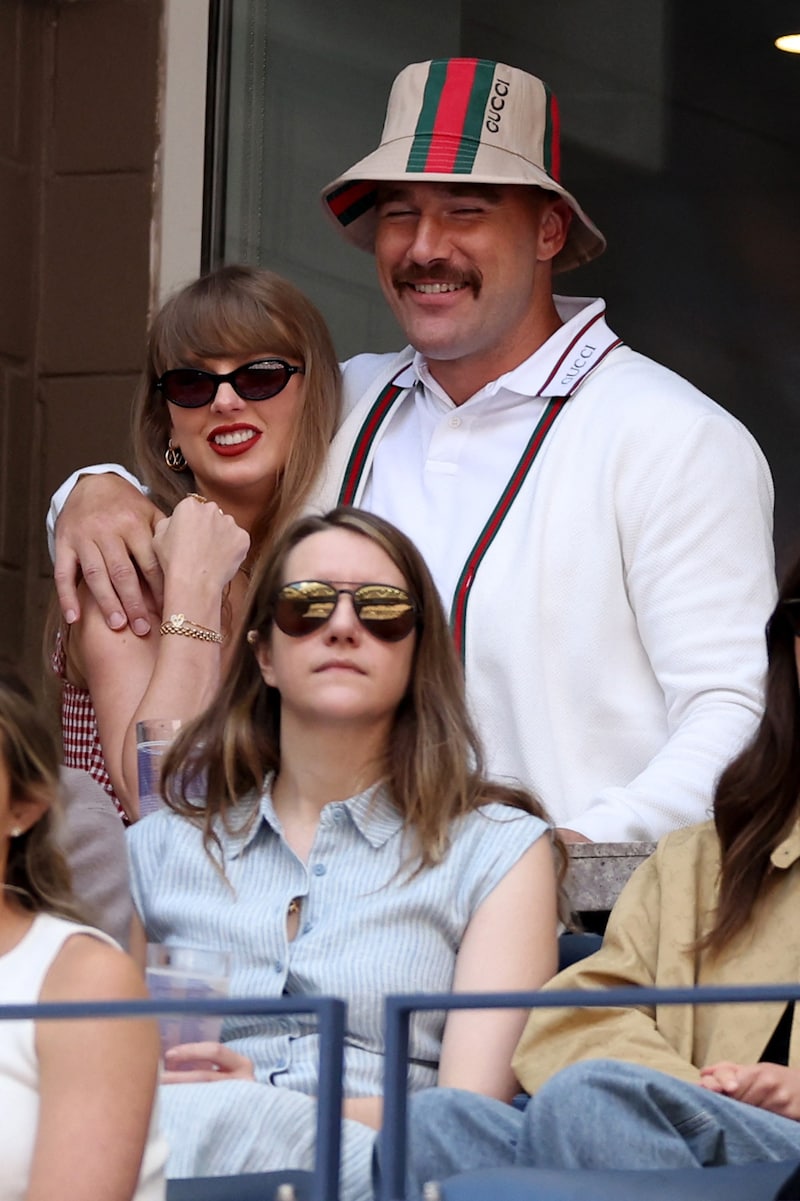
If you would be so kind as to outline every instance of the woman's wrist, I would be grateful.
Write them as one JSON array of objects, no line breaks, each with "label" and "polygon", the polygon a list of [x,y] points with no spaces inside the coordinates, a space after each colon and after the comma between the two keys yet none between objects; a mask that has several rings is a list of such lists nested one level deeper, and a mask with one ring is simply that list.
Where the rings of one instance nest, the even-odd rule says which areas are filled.
[{"label": "woman's wrist", "polygon": [[165,622],[173,613],[183,613],[189,619],[205,626],[219,629],[222,615],[222,591],[184,586],[179,588],[165,588],[161,619]]}]

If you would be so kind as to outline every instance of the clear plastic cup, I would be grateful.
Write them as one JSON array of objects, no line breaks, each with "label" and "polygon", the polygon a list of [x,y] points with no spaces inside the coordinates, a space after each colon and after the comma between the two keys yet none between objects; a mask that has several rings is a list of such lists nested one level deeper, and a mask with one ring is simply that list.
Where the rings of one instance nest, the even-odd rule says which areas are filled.
[{"label": "clear plastic cup", "polygon": [[160,778],[162,757],[182,725],[179,718],[154,718],[138,722],[136,727],[137,735],[137,757],[139,804],[139,817],[144,817],[160,808],[163,804],[160,793]]},{"label": "clear plastic cup", "polygon": [[[227,997],[229,991],[230,957],[228,952],[197,947],[148,944],[146,976],[149,993],[153,1000],[195,1000]],[[188,1043],[207,1041],[219,1041],[223,1018],[215,1015],[186,1015],[176,1014],[159,1018],[162,1056],[172,1047]]]}]

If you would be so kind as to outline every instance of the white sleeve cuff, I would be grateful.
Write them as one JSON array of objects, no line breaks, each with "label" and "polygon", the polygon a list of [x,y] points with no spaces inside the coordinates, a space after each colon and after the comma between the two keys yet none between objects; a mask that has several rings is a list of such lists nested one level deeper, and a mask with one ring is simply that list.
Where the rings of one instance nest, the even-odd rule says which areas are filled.
[{"label": "white sleeve cuff", "polygon": [[142,492],[146,491],[137,478],[120,465],[116,464],[100,464],[79,469],[71,474],[52,496],[46,520],[47,538],[51,561],[55,560],[55,527],[57,519],[68,497],[80,478],[85,475],[110,473],[117,474]]}]

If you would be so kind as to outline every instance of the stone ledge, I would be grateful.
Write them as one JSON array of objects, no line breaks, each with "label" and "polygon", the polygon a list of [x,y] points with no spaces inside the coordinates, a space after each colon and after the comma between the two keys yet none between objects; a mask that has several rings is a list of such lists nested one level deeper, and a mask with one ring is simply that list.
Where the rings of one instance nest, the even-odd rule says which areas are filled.
[{"label": "stone ledge", "polygon": [[655,849],[656,842],[631,842],[627,843],[577,843],[569,845],[570,866],[567,884],[572,906],[576,911],[585,912],[611,909],[620,892],[633,872]]}]

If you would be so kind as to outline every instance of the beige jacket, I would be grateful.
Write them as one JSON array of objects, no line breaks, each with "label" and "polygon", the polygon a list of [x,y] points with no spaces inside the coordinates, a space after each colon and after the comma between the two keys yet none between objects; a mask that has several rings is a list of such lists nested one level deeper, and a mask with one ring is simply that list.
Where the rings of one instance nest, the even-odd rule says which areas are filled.
[{"label": "beige jacket", "polygon": [[[606,988],[632,985],[670,987],[800,982],[800,821],[772,855],[774,883],[745,928],[715,960],[708,953],[696,954],[691,945],[709,929],[716,899],[719,856],[714,824],[708,822],[666,835],[651,858],[637,869],[613,910],[601,950],[558,975],[546,988]],[[784,1009],[785,1003],[614,1009],[533,1010],[514,1056],[514,1069],[526,1090],[533,1093],[558,1070],[582,1059],[611,1058],[643,1064],[686,1080],[697,1081],[700,1067],[723,1060],[752,1064],[759,1060]],[[795,1007],[790,1050],[790,1066],[800,1068],[800,1005]]]}]

